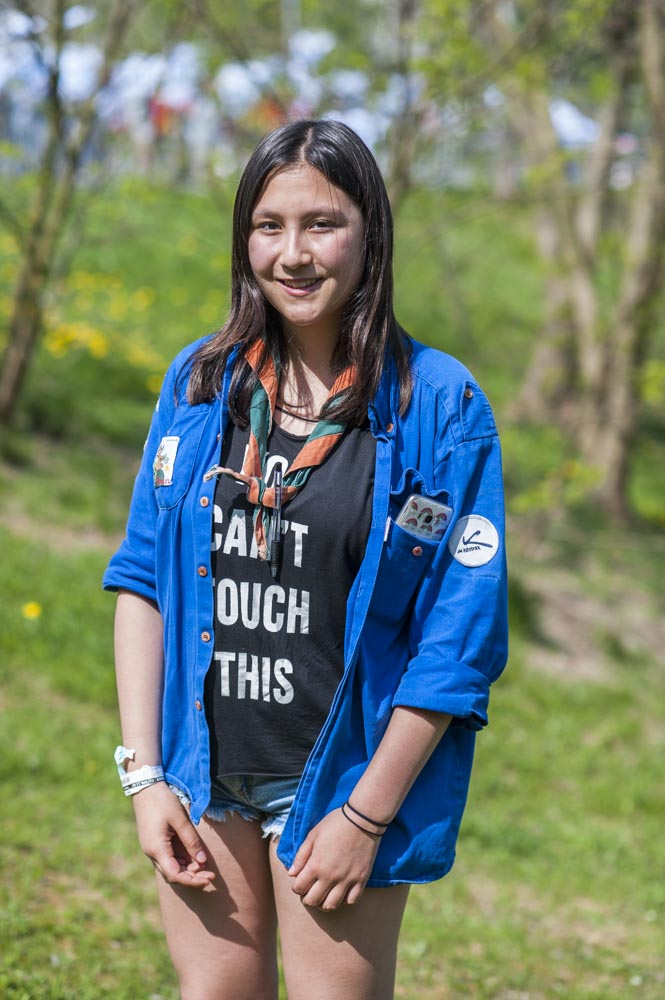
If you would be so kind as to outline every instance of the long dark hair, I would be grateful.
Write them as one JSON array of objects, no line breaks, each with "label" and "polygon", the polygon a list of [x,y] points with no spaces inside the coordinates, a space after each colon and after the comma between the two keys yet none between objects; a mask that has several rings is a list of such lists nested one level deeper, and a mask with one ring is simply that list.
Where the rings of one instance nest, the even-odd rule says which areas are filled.
[{"label": "long dark hair", "polygon": [[[193,404],[212,400],[219,390],[222,374],[231,349],[239,343],[246,346],[261,337],[265,345],[265,356],[271,355],[277,365],[286,361],[280,314],[264,299],[250,266],[248,244],[253,209],[267,183],[277,172],[306,162],[354,201],[363,215],[365,230],[365,265],[363,274],[343,313],[341,336],[332,362],[336,371],[351,363],[357,367],[358,378],[334,408],[334,418],[350,423],[362,423],[367,414],[367,406],[376,393],[388,352],[394,357],[400,384],[400,408],[403,413],[411,394],[407,341],[395,318],[393,308],[393,223],[388,197],[378,165],[369,149],[349,127],[334,120],[298,120],[285,124],[263,138],[251,156],[241,178],[234,203],[233,228],[231,309],[225,325],[195,353],[188,383],[188,401]],[[247,363],[239,360],[234,369],[229,396],[230,413],[236,423],[245,425],[256,376]]]}]

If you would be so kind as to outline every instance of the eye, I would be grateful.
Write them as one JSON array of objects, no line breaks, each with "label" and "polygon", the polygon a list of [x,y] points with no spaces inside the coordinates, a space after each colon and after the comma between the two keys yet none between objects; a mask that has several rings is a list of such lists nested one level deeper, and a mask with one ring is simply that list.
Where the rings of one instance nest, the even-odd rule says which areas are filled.
[{"label": "eye", "polygon": [[275,222],[271,220],[259,220],[254,223],[254,228],[262,232],[271,233],[279,231],[279,225]]},{"label": "eye", "polygon": [[318,230],[323,230],[336,228],[337,223],[332,220],[328,219],[316,219],[311,225],[313,229]]}]

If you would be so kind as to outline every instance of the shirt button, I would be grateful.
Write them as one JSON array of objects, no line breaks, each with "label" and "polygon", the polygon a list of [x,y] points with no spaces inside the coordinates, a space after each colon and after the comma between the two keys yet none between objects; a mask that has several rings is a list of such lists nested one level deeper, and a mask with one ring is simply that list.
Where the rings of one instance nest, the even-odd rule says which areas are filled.
[{"label": "shirt button", "polygon": [[394,429],[394,424],[391,422],[386,425],[386,431],[391,434]]},{"label": "shirt button", "polygon": [[221,436],[220,433],[217,433],[217,441],[219,441]]},{"label": "shirt button", "polygon": [[208,643],[211,639],[211,634],[209,631],[205,630],[201,632],[201,636],[200,637],[202,641]]},{"label": "shirt button", "polygon": [[208,576],[208,571],[206,567],[202,565],[200,566],[199,566],[197,571],[199,576],[203,578]]},{"label": "shirt button", "polygon": [[473,392],[469,387],[467,387],[464,392],[464,397],[468,399],[474,398],[473,397],[474,393]]},{"label": "shirt button", "polygon": [[195,706],[198,711],[202,710],[202,705],[201,701],[197,699],[195,702]]},{"label": "shirt button", "polygon": [[200,505],[205,508],[209,505],[209,498],[206,496],[202,496],[200,499]]},{"label": "shirt button", "polygon": [[421,556],[423,552],[423,550],[421,546],[415,546],[412,550],[412,554],[417,557]]}]

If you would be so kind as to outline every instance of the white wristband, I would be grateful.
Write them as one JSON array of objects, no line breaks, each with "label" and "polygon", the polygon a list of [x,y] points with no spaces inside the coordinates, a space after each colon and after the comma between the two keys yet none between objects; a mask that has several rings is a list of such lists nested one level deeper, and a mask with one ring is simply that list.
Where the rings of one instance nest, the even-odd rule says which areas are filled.
[{"label": "white wristband", "polygon": [[135,794],[143,788],[160,781],[165,781],[164,773],[161,765],[145,765],[131,772],[126,770],[129,761],[134,760],[136,751],[120,745],[115,749],[114,757],[122,786],[126,796]]},{"label": "white wristband", "polygon": [[125,796],[132,796],[139,792],[145,788],[156,783],[161,783],[165,781],[164,775],[161,776],[147,777],[123,786],[123,789]]},{"label": "white wristband", "polygon": [[[121,776],[121,784],[126,793],[129,794],[129,789],[135,786],[145,787],[145,785],[164,780],[164,773],[161,766],[145,765],[133,771],[126,773]],[[135,788],[139,791],[139,787]]]}]

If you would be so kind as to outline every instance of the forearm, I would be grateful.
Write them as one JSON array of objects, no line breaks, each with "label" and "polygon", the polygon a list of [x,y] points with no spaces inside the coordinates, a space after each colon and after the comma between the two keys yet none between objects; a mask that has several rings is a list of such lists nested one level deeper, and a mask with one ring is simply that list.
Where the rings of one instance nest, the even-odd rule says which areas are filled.
[{"label": "forearm", "polygon": [[446,730],[452,717],[447,714],[398,706],[394,710],[386,731],[373,757],[350,797],[350,802],[365,815],[383,823],[388,823],[393,819],[412,785]]},{"label": "forearm", "polygon": [[395,708],[387,729],[370,763],[355,787],[348,801],[364,816],[377,821],[375,825],[349,811],[336,809],[324,817],[310,832],[300,848],[288,873],[293,878],[292,889],[306,905],[328,910],[335,909],[343,903],[354,904],[360,899],[372,868],[384,826],[392,820],[415,780],[441,738],[451,719],[449,715],[399,706]]},{"label": "forearm", "polygon": [[136,759],[130,767],[161,763],[161,708],[163,685],[163,624],[161,615],[156,606],[146,599],[129,591],[119,591],[115,619],[115,645],[116,677],[123,742],[125,746],[136,750]]}]

